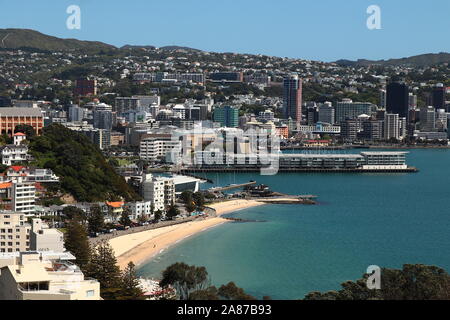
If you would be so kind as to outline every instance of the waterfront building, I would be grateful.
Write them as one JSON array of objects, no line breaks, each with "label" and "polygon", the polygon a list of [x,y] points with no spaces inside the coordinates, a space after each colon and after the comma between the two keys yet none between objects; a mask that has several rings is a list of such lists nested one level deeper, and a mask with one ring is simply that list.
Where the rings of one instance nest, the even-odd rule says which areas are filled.
[{"label": "waterfront building", "polygon": [[327,123],[323,123],[319,122],[314,125],[300,125],[296,131],[297,132],[307,134],[311,133],[316,134],[340,134],[341,132],[341,126],[337,125],[331,125]]},{"label": "waterfront building", "polygon": [[358,121],[355,119],[347,119],[341,122],[341,129],[340,134],[343,139],[347,141],[352,141],[356,140],[359,131],[358,128]]},{"label": "waterfront building", "polygon": [[420,116],[419,114],[420,122],[420,131],[426,132],[430,132],[435,131],[436,127],[436,114],[435,110],[433,106],[427,106],[429,107],[421,108],[420,111]]},{"label": "waterfront building", "polygon": [[299,125],[302,119],[302,80],[296,75],[291,75],[283,78],[283,105],[284,115],[285,119],[291,118]]},{"label": "waterfront building", "polygon": [[360,133],[361,138],[372,141],[382,140],[383,138],[383,121],[379,120],[378,120],[368,119],[370,120],[363,121],[362,124],[362,130]]},{"label": "waterfront building", "polygon": [[155,211],[160,210],[165,211],[166,207],[172,205],[175,200],[175,187],[173,179],[164,177],[155,177],[151,174],[144,174],[141,188],[144,201],[150,201],[153,203]]},{"label": "waterfront building", "polygon": [[251,171],[266,167],[270,164],[276,164],[279,171],[289,171],[340,170],[355,170],[362,171],[366,170],[375,171],[401,171],[408,170],[405,155],[409,152],[363,152],[359,154],[294,154],[288,153],[272,154],[263,158],[259,157],[255,154],[238,154],[228,153],[199,151],[194,154],[195,161],[191,169],[208,169],[216,171],[237,170],[246,170]]},{"label": "waterfront building", "polygon": [[14,255],[11,254],[0,256],[0,263],[7,260],[7,265],[0,267],[0,300],[100,300],[100,284],[97,280],[91,279],[86,279],[79,267],[70,262],[76,258],[69,253],[41,252],[21,252]]},{"label": "waterfront building", "polygon": [[400,139],[400,130],[399,115],[397,114],[393,114],[387,113],[385,114],[384,127],[384,139],[387,140],[392,139],[390,138],[396,139]]},{"label": "waterfront building", "polygon": [[401,117],[408,117],[409,99],[409,90],[407,85],[403,83],[392,82],[387,85],[386,104],[386,109],[387,113],[392,114],[397,114]]}]

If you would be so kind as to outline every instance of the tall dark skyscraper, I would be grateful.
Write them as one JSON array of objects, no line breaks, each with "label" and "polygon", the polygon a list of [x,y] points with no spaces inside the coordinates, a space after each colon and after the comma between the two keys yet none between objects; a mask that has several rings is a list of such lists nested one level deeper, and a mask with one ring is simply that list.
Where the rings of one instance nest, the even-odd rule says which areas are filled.
[{"label": "tall dark skyscraper", "polygon": [[433,89],[431,98],[433,107],[436,109],[444,109],[445,107],[445,99],[446,89],[442,84],[438,84]]},{"label": "tall dark skyscraper", "polygon": [[300,122],[302,118],[302,80],[296,75],[291,75],[284,78],[283,85],[283,101],[284,115],[286,119],[290,117],[297,122]]},{"label": "tall dark skyscraper", "polygon": [[386,102],[386,109],[387,113],[392,114],[399,114],[399,117],[407,117],[408,115],[409,98],[408,87],[407,85],[402,83],[392,82],[387,85]]}]

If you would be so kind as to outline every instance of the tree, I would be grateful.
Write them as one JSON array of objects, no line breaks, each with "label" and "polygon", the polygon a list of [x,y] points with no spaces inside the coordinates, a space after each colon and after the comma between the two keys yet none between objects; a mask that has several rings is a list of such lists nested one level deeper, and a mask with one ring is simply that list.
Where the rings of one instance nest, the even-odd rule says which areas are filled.
[{"label": "tree", "polygon": [[210,281],[205,267],[190,266],[184,263],[175,263],[166,268],[162,273],[162,279],[160,282],[160,286],[164,288],[170,285],[175,289],[180,299],[185,300],[189,299],[191,293],[200,290],[204,290],[209,287]]},{"label": "tree", "polygon": [[138,222],[140,223],[144,223],[148,221],[148,216],[145,214],[141,214],[138,218]]},{"label": "tree", "polygon": [[172,220],[177,216],[181,213],[180,212],[177,206],[173,204],[168,209],[166,213],[166,216],[171,220]]},{"label": "tree", "polygon": [[129,262],[126,268],[122,274],[122,286],[120,296],[118,299],[123,300],[138,300],[143,299],[143,292],[139,285],[139,281],[136,275],[135,266],[133,262]]},{"label": "tree", "polygon": [[222,298],[226,300],[257,300],[253,296],[246,294],[243,289],[236,286],[234,282],[229,282],[228,284],[224,285],[221,286],[218,290],[218,295]]},{"label": "tree", "polygon": [[203,210],[204,208],[205,203],[205,199],[203,193],[199,192],[197,192],[193,194],[193,198],[196,205],[199,210]]},{"label": "tree", "polygon": [[62,212],[62,213],[65,219],[70,220],[76,219],[82,222],[83,222],[87,219],[86,214],[83,210],[77,207],[73,206],[67,206],[66,208],[65,206]]},{"label": "tree", "polygon": [[157,210],[154,215],[154,222],[156,222],[160,221],[161,217],[162,219],[162,214],[163,214],[161,210]]},{"label": "tree", "polygon": [[125,208],[123,211],[119,220],[119,223],[124,226],[130,226],[132,222],[131,222],[129,210],[128,208]]},{"label": "tree", "polygon": [[193,213],[191,212],[195,211],[196,207],[194,202],[189,202],[191,203],[187,203],[185,207],[188,212],[189,213]]},{"label": "tree", "polygon": [[100,282],[101,297],[108,300],[115,299],[120,296],[122,283],[121,273],[116,260],[113,249],[107,241],[103,241],[92,250],[91,258],[87,268],[86,276],[96,279]]},{"label": "tree", "polygon": [[95,205],[91,206],[90,211],[88,215],[88,228],[89,232],[99,232],[103,229],[104,225],[104,215],[99,205]]},{"label": "tree", "polygon": [[180,197],[183,202],[183,203],[188,204],[192,202],[193,200],[193,196],[192,198],[193,193],[191,191],[187,190],[181,193]]},{"label": "tree", "polygon": [[67,251],[71,252],[76,258],[75,263],[79,266],[82,271],[85,271],[90,259],[90,248],[88,239],[86,229],[77,219],[72,219],[67,224],[67,231],[65,235],[64,245]]},{"label": "tree", "polygon": [[363,278],[355,281],[348,281],[341,284],[342,289],[338,291],[331,291],[323,293],[319,292],[311,292],[305,296],[305,300],[450,300],[450,275],[444,270],[435,266],[429,266],[418,264],[415,265],[405,264],[402,270],[394,269],[382,268],[381,273],[381,290],[372,290],[367,288],[367,281],[368,275],[364,275]]},{"label": "tree", "polygon": [[20,124],[15,127],[15,131],[16,133],[19,132],[26,134],[26,135],[28,139],[31,138],[36,135],[36,133],[33,127],[29,125],[25,124]]}]

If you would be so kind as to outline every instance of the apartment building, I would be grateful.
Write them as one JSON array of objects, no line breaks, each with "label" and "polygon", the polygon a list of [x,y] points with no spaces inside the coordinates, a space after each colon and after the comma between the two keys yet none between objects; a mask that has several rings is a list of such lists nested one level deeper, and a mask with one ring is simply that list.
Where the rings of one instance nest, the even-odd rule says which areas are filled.
[{"label": "apartment building", "polygon": [[[0,256],[0,300],[100,300],[100,284],[96,279],[86,279],[79,267],[69,261],[74,260],[74,256],[67,252],[62,253],[30,252],[21,252],[14,255],[5,256]],[[2,265],[1,261],[8,261],[7,265]]]},{"label": "apartment building", "polygon": [[171,134],[167,135],[153,135],[149,137],[142,139],[140,143],[140,150],[139,155],[142,160],[154,161],[165,158],[167,154],[171,152],[175,149],[181,149],[181,141],[173,140]]},{"label": "apartment building", "polygon": [[21,212],[27,215],[33,214],[35,210],[36,187],[34,182],[25,182],[21,177],[16,180],[12,181],[11,192],[12,205],[11,209],[14,211]]},{"label": "apartment building", "polygon": [[142,187],[142,195],[145,201],[151,201],[154,205],[154,210],[157,211],[158,210],[165,211],[165,208],[173,204],[175,200],[175,185],[173,179],[164,177],[155,177],[151,174],[144,174],[143,178]]},{"label": "apartment building", "polygon": [[50,251],[60,252],[64,251],[64,244],[63,233],[57,229],[49,228],[47,224],[43,223],[41,219],[32,219],[31,224],[27,222],[27,217],[23,214],[19,212],[9,211],[0,211],[0,253],[6,253],[19,252],[31,250]]}]

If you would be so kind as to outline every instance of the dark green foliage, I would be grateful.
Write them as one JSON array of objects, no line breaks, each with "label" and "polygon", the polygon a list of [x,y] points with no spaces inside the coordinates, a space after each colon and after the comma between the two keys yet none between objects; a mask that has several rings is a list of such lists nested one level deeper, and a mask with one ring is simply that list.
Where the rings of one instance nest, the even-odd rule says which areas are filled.
[{"label": "dark green foliage", "polygon": [[154,222],[156,222],[160,221],[161,217],[162,219],[162,214],[163,214],[161,210],[157,210],[154,214]]},{"label": "dark green foliage", "polygon": [[103,242],[93,248],[90,261],[87,267],[86,275],[98,280],[100,284],[101,296],[104,299],[109,300],[116,299],[121,296],[122,284],[122,276],[115,257],[114,252],[110,245],[106,242]]},{"label": "dark green foliage", "polygon": [[88,223],[88,228],[89,232],[100,232],[104,227],[104,214],[101,209],[99,205],[93,205],[90,209],[90,211],[87,217]]},{"label": "dark green foliage", "polygon": [[160,286],[164,287],[171,286],[175,289],[180,299],[185,300],[189,299],[190,293],[200,290],[204,290],[208,288],[210,283],[206,269],[203,267],[190,266],[184,263],[175,263],[164,270],[162,274],[162,279],[160,282]]},{"label": "dark green foliage", "polygon": [[234,282],[230,282],[228,284],[224,285],[223,285],[218,289],[218,293],[217,293],[219,297],[225,300],[255,300],[255,298],[250,295],[246,294],[243,289],[236,286]]},{"label": "dark green foliage", "polygon": [[218,290],[215,286],[211,286],[208,274],[205,267],[190,266],[184,263],[175,263],[166,268],[163,272],[160,286],[165,287],[171,285],[176,291],[181,300],[255,300],[255,298],[245,293],[243,289],[238,287],[232,282],[221,286]]},{"label": "dark green foliage", "polygon": [[36,133],[33,127],[29,125],[24,124],[20,124],[15,127],[15,131],[16,133],[19,132],[26,134],[27,138],[28,139],[36,135]]},{"label": "dark green foliage", "polygon": [[371,290],[367,288],[367,274],[363,278],[355,281],[348,281],[342,284],[342,289],[338,291],[331,291],[323,293],[319,292],[312,292],[305,296],[305,300],[450,300],[450,275],[444,270],[435,266],[429,266],[418,264],[415,265],[405,264],[402,270],[383,268],[381,271],[381,290]]},{"label": "dark green foliage", "polygon": [[172,205],[170,206],[169,206],[167,211],[166,213],[166,217],[169,219],[173,220],[174,218],[180,214],[180,211],[176,205]]},{"label": "dark green foliage", "polygon": [[76,219],[80,221],[84,221],[87,220],[87,217],[85,212],[81,209],[77,207],[73,206],[66,206],[62,211],[62,213],[64,217],[64,219],[69,220]]},{"label": "dark green foliage", "polygon": [[120,200],[121,197],[127,201],[131,201],[140,198],[129,186],[122,177],[118,175],[105,159],[100,150],[84,135],[66,128],[58,124],[53,124],[43,129],[43,135],[35,137],[30,140],[30,152],[36,160],[34,165],[51,169],[60,177],[61,181],[60,185],[63,192],[71,193],[77,201],[83,201],[90,202],[110,200]]},{"label": "dark green foliage", "polygon": [[76,258],[75,264],[79,266],[82,271],[85,271],[90,259],[90,248],[88,239],[86,229],[77,219],[73,219],[68,222],[66,226],[67,230],[65,234],[64,245],[67,251],[71,252]]},{"label": "dark green foliage", "polygon": [[116,298],[119,300],[138,300],[143,299],[143,292],[139,285],[139,281],[136,275],[135,265],[130,261],[126,268],[122,274],[122,281],[120,295]]},{"label": "dark green foliage", "polygon": [[124,226],[130,226],[132,221],[131,221],[130,217],[130,213],[128,208],[124,208],[124,209],[119,220],[119,223]]}]

